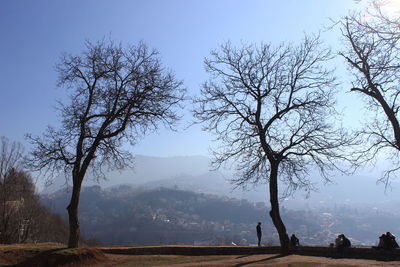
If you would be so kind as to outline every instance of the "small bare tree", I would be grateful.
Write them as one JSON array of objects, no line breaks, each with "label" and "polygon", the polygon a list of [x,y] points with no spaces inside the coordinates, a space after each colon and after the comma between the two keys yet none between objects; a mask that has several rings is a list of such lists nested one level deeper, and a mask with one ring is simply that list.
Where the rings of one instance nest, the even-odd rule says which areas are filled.
[{"label": "small bare tree", "polygon": [[[1,204],[0,211],[2,215],[0,218],[0,243],[22,243],[28,240],[32,240],[36,236],[33,221],[38,221],[38,214],[41,208],[39,198],[35,191],[35,186],[31,176],[27,173],[23,171],[15,169],[11,169],[0,182],[0,186],[4,193],[0,198]],[[45,218],[39,218],[44,222]]]},{"label": "small bare tree", "polygon": [[390,17],[384,14],[380,7],[380,1],[376,1],[371,12],[360,14],[351,14],[343,18],[340,23],[344,46],[340,54],[348,63],[349,70],[353,76],[351,91],[360,93],[366,101],[367,108],[372,116],[365,124],[359,135],[364,141],[358,153],[358,160],[360,164],[369,162],[379,155],[386,155],[394,167],[386,171],[380,180],[384,182],[387,186],[394,172],[400,169],[400,130],[399,113],[400,105],[399,98],[400,92],[399,88],[400,76],[400,19]]},{"label": "small bare tree", "polygon": [[8,173],[13,169],[20,168],[22,163],[23,157],[23,152],[24,150],[21,144],[17,142],[10,142],[7,137],[1,136],[0,139],[0,179],[3,180],[7,173]]},{"label": "small bare tree", "polygon": [[92,172],[93,176],[98,177],[104,176],[102,170],[106,167],[112,169],[120,169],[129,165],[132,156],[128,151],[123,149],[126,141],[133,145],[140,136],[158,128],[160,123],[171,128],[179,118],[176,112],[185,92],[181,82],[176,79],[172,73],[164,69],[155,50],[150,50],[143,43],[125,48],[112,42],[101,41],[96,43],[87,42],[85,51],[79,56],[67,55],[63,56],[57,68],[59,75],[59,86],[71,89],[70,103],[59,102],[62,119],[59,131],[50,126],[42,137],[28,136],[34,146],[30,160],[30,167],[36,170],[43,170],[55,174],[62,170],[72,178],[72,191],[71,200],[67,208],[69,217],[70,234],[68,243],[68,247],[77,247],[79,240],[78,206],[82,182],[88,171]]},{"label": "small bare tree", "polygon": [[281,218],[279,208],[278,178],[288,185],[290,191],[299,188],[312,189],[308,174],[310,169],[317,168],[325,179],[329,181],[329,171],[338,168],[343,157],[340,151],[348,142],[343,131],[335,128],[332,124],[336,115],[334,108],[334,94],[335,80],[331,71],[323,67],[331,57],[329,50],[321,47],[319,37],[305,37],[300,46],[284,45],[275,47],[265,44],[259,46],[251,45],[235,48],[229,43],[222,45],[219,50],[212,51],[211,58],[205,60],[206,69],[212,78],[202,86],[201,97],[194,100],[196,107],[193,112],[198,121],[204,124],[204,130],[215,133],[219,146],[214,152],[214,162],[218,168],[223,163],[234,159],[238,176],[235,182],[239,185],[268,181],[271,208],[270,215],[279,235],[282,251],[287,252],[289,248],[289,241],[285,226]]},{"label": "small bare tree", "polygon": [[0,243],[10,243],[15,240],[16,232],[14,227],[15,221],[13,221],[13,213],[17,210],[11,207],[15,200],[19,201],[19,199],[15,199],[15,191],[10,184],[15,180],[9,179],[11,175],[15,169],[21,167],[21,162],[23,155],[23,148],[21,144],[16,142],[11,142],[5,137],[0,137]]},{"label": "small bare tree", "polygon": [[[23,148],[21,144],[17,142],[11,142],[5,137],[1,137],[0,140],[0,243],[20,243],[30,239],[31,240],[36,236],[33,228],[37,226],[30,223],[39,217],[38,213],[41,208],[38,196],[35,191],[35,186],[31,177],[27,172],[23,171]],[[42,215],[42,221],[45,219]]]}]

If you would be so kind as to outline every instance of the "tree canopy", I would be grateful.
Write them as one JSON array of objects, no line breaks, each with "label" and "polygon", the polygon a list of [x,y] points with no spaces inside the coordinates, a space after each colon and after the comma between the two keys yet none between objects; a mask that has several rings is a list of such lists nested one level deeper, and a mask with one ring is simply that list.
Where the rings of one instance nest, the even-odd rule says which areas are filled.
[{"label": "tree canopy", "polygon": [[44,170],[53,174],[63,170],[67,175],[69,171],[73,184],[71,201],[67,208],[69,215],[70,232],[69,247],[77,247],[79,242],[78,204],[82,182],[89,169],[95,177],[102,177],[102,171],[106,166],[110,169],[122,169],[130,164],[132,157],[131,152],[126,149],[126,142],[134,145],[141,136],[157,129],[161,123],[171,128],[179,118],[177,112],[185,92],[181,81],[177,80],[172,73],[162,66],[157,51],[151,50],[143,43],[133,46],[124,47],[111,41],[102,41],[95,43],[86,42],[86,49],[82,54],[77,56],[65,54],[57,66],[59,77],[58,86],[70,89],[70,102],[58,102],[58,107],[61,113],[61,125],[58,130],[50,126],[41,138],[28,135],[34,147],[31,153],[30,166],[36,170]]},{"label": "tree canopy", "polygon": [[254,45],[247,45],[237,48],[228,43],[211,52],[211,57],[205,60],[206,69],[211,79],[203,84],[200,97],[194,100],[196,107],[193,111],[194,116],[204,125],[204,130],[214,133],[219,145],[214,151],[214,163],[218,165],[233,159],[236,165],[237,175],[235,182],[240,185],[262,181],[269,182],[271,209],[270,214],[279,234],[283,251],[288,249],[288,239],[285,227],[279,215],[278,190],[278,177],[293,190],[299,187],[309,189],[311,185],[308,174],[311,168],[316,167],[325,179],[329,178],[329,170],[338,169],[341,161],[346,159],[342,152],[343,147],[349,144],[349,140],[344,131],[333,124],[336,113],[334,106],[335,100],[334,93],[336,85],[332,70],[325,67],[332,56],[329,49],[323,48],[319,36],[311,37],[306,36],[300,45],[281,45],[277,47],[268,44]]},{"label": "tree canopy", "polygon": [[358,136],[363,140],[357,154],[358,165],[375,160],[383,155],[392,163],[392,168],[386,171],[381,179],[387,185],[395,171],[399,170],[400,160],[400,131],[399,114],[400,104],[399,100],[400,62],[399,54],[400,50],[400,19],[390,17],[382,12],[379,1],[375,1],[373,10],[368,13],[353,13],[343,18],[340,22],[343,44],[340,54],[347,62],[348,69],[353,78],[350,90],[360,94],[366,102],[367,114],[363,128],[358,132]]}]

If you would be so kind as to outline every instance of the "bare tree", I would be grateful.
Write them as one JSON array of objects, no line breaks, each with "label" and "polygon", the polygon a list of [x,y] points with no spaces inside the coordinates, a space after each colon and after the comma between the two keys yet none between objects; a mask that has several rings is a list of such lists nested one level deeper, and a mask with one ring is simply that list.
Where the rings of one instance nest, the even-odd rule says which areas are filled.
[{"label": "bare tree", "polygon": [[112,42],[101,41],[96,43],[87,42],[85,51],[79,56],[67,55],[63,56],[57,68],[59,75],[59,86],[67,88],[71,90],[69,103],[58,102],[62,119],[59,131],[49,126],[42,138],[28,135],[34,147],[31,153],[30,167],[37,170],[44,170],[53,174],[57,173],[61,170],[71,175],[73,185],[71,199],[67,208],[69,217],[70,234],[68,243],[68,247],[78,247],[79,238],[78,205],[82,182],[89,170],[96,177],[102,177],[104,168],[115,169],[120,169],[129,165],[132,157],[128,151],[123,149],[126,141],[133,145],[140,136],[158,128],[161,123],[171,128],[179,118],[176,112],[185,92],[181,81],[176,80],[173,74],[162,66],[156,51],[150,50],[143,43],[125,48]]},{"label": "bare tree", "polygon": [[[0,243],[22,243],[28,240],[33,240],[35,235],[34,232],[35,225],[32,223],[38,218],[38,214],[41,207],[39,202],[39,198],[35,191],[35,186],[31,177],[29,174],[23,171],[15,169],[11,169],[0,183],[3,193],[0,198],[1,206],[0,211],[2,215],[0,218],[0,229],[1,233],[0,238]],[[44,221],[45,217],[40,219]]]},{"label": "bare tree", "polygon": [[0,244],[18,243],[38,241],[41,242],[62,242],[61,236],[65,235],[66,223],[56,215],[52,214],[40,204],[39,196],[36,192],[35,184],[31,176],[27,172],[23,170],[24,166],[23,158],[24,158],[23,148],[21,144],[17,142],[11,142],[5,137],[0,137]]},{"label": "bare tree", "polygon": [[280,216],[278,186],[278,178],[285,183],[290,191],[300,188],[308,190],[312,187],[308,175],[311,168],[317,168],[325,179],[329,181],[329,171],[338,168],[343,157],[340,150],[348,141],[343,131],[332,126],[336,115],[334,108],[334,95],[335,80],[331,71],[323,67],[331,57],[329,50],[322,48],[319,37],[305,37],[300,46],[284,45],[276,47],[267,44],[257,45],[245,45],[240,48],[233,47],[230,43],[226,43],[217,50],[211,52],[211,58],[205,60],[206,69],[212,78],[202,85],[201,97],[194,100],[196,107],[193,112],[198,121],[204,124],[204,130],[214,132],[219,145],[214,151],[214,162],[217,166],[234,159],[238,178],[234,181],[239,185],[268,181],[271,208],[270,215],[279,235],[282,251],[286,252],[289,248],[289,241],[285,226]]},{"label": "bare tree", "polygon": [[18,233],[15,233],[15,227],[13,227],[14,222],[12,221],[13,217],[13,213],[17,210],[9,207],[14,203],[18,202],[11,202],[16,200],[19,201],[19,199],[15,199],[15,193],[9,184],[14,181],[9,177],[14,171],[17,167],[18,169],[21,165],[21,161],[23,156],[23,148],[21,144],[16,142],[11,142],[5,137],[0,137],[0,206],[0,243],[11,243],[13,238]]},{"label": "bare tree", "polygon": [[24,150],[21,144],[17,142],[10,142],[8,138],[1,136],[0,139],[0,179],[3,180],[7,173],[9,173],[12,169],[19,168],[20,168],[22,163],[23,157],[23,152]]},{"label": "bare tree", "polygon": [[380,180],[384,182],[387,186],[395,171],[400,170],[400,126],[398,114],[400,107],[400,103],[398,99],[400,92],[399,88],[400,76],[400,30],[400,19],[390,17],[384,14],[380,7],[382,1],[375,1],[373,10],[367,13],[351,14],[343,18],[340,23],[344,46],[340,54],[348,63],[349,70],[353,77],[351,91],[360,93],[366,101],[367,108],[371,113],[371,119],[366,122],[363,128],[358,134],[365,140],[359,150],[358,157],[359,164],[369,162],[379,155],[387,155],[394,167],[386,171]]}]

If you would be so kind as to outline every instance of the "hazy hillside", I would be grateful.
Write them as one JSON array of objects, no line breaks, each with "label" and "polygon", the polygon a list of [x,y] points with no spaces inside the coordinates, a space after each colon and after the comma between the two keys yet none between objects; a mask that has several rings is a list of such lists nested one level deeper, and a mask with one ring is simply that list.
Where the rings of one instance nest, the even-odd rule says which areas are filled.
[{"label": "hazy hillside", "polygon": [[[80,210],[80,220],[83,234],[88,238],[95,238],[105,245],[154,244],[229,244],[233,242],[239,244],[255,244],[255,226],[258,221],[263,222],[263,237],[264,243],[277,244],[279,239],[268,215],[268,206],[261,202],[256,203],[237,199],[174,189],[161,188],[149,190],[144,190],[126,185],[103,191],[99,186],[95,186],[83,189],[81,197]],[[398,211],[383,210],[373,207],[357,208],[344,204],[328,207],[311,208],[300,210],[293,210],[282,204],[282,215],[289,233],[296,233],[303,244],[314,244],[327,245],[332,242],[337,234],[344,233],[351,238],[354,244],[362,244],[373,245],[382,232],[390,231],[396,234],[400,234],[400,215]],[[69,192],[60,191],[53,194],[42,196],[43,202],[59,214],[66,216],[66,208],[69,197]]]},{"label": "hazy hillside", "polygon": [[[129,185],[140,186],[147,190],[161,187],[189,190],[195,192],[209,193],[254,201],[269,201],[267,185],[262,184],[255,187],[251,185],[244,191],[240,188],[235,188],[229,181],[233,176],[232,171],[225,169],[210,172],[210,160],[206,157],[200,156],[162,157],[152,157],[137,155],[135,159],[135,168],[117,172],[106,173],[107,180],[103,180],[98,183],[87,177],[84,181],[84,186],[99,185],[103,188],[111,188],[122,185]],[[385,193],[384,185],[375,183],[381,172],[365,170],[352,176],[334,175],[332,184],[324,184],[320,179],[318,172],[310,172],[311,179],[316,184],[317,192],[312,192],[307,200],[305,192],[300,191],[284,200],[286,206],[295,209],[299,209],[311,206],[328,205],[332,207],[336,204],[350,204],[356,207],[368,206],[373,205],[379,208],[386,207],[396,200],[400,200],[400,194],[396,194],[400,187],[397,181],[392,182],[393,188]],[[59,177],[52,186],[44,189],[41,193],[50,193],[56,191],[65,186],[65,178]],[[283,192],[284,185],[282,184],[279,192]],[[358,189],[362,183],[362,190]]]},{"label": "hazy hillside", "polygon": [[[265,228],[272,232],[272,225],[268,222],[267,211],[263,203],[254,204],[245,200],[241,200],[217,197],[213,195],[199,194],[187,191],[162,188],[148,191],[144,191],[127,186],[116,187],[111,190],[102,190],[97,185],[83,190],[81,195],[80,214],[80,221],[83,234],[89,238],[94,238],[107,245],[142,244],[197,244],[201,243],[210,244],[229,244],[233,242],[246,244],[254,242],[255,236],[253,232],[256,222],[261,221],[265,222]],[[49,195],[42,196],[43,202],[57,212],[66,216],[65,208],[68,201],[69,194],[63,190]]]}]

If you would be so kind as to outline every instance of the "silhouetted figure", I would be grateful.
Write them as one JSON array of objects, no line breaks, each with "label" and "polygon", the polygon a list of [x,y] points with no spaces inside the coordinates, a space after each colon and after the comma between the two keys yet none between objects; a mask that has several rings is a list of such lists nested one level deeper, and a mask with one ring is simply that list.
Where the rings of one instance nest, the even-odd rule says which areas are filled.
[{"label": "silhouetted figure", "polygon": [[258,223],[256,227],[257,236],[258,240],[258,245],[260,248],[261,244],[262,231],[261,229],[261,222],[258,222]]},{"label": "silhouetted figure", "polygon": [[351,243],[349,239],[343,234],[339,235],[338,235],[335,241],[335,246],[340,252],[343,251],[344,248],[348,248],[351,247]]},{"label": "silhouetted figure", "polygon": [[388,239],[390,246],[391,249],[398,248],[399,246],[395,239],[395,236],[393,235],[389,232],[387,232],[386,235],[388,238]]},{"label": "silhouetted figure", "polygon": [[386,232],[379,237],[379,243],[377,248],[380,249],[391,250],[399,247],[399,246],[395,239],[395,236],[390,233],[391,232]]},{"label": "silhouetted figure", "polygon": [[386,233],[387,234],[383,234],[383,249],[388,250],[394,249],[393,248],[393,246],[391,237]]},{"label": "silhouetted figure", "polygon": [[291,247],[294,248],[298,247],[299,245],[299,239],[294,235],[296,234],[292,234],[290,238]]},{"label": "silhouetted figure", "polygon": [[341,245],[343,244],[342,240],[341,235],[338,235],[335,240],[335,248],[339,250],[342,249],[343,246]]},{"label": "silhouetted figure", "polygon": [[351,247],[351,243],[349,239],[347,237],[346,238],[344,234],[342,234],[343,246],[343,248],[347,248]]},{"label": "silhouetted figure", "polygon": [[389,232],[385,233],[383,233],[379,238],[379,243],[377,247],[377,249],[381,249],[388,250],[394,249],[396,246],[396,245],[398,246],[396,241],[394,239],[396,238]]},{"label": "silhouetted figure", "polygon": [[386,235],[384,234],[382,234],[379,238],[379,242],[377,248],[380,249],[385,249],[385,239]]}]

